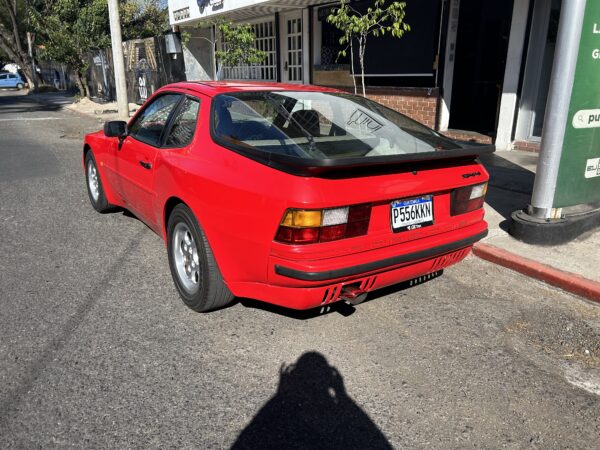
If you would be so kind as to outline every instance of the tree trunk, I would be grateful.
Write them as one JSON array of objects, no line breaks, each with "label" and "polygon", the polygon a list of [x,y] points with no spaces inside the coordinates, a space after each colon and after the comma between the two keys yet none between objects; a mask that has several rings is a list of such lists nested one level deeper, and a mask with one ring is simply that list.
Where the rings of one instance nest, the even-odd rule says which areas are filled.
[{"label": "tree trunk", "polygon": [[362,89],[363,97],[366,97],[365,79],[364,70],[364,58],[366,43],[366,38],[361,37],[359,41],[359,57],[361,68],[361,73]]},{"label": "tree trunk", "polygon": [[216,25],[213,25],[212,30],[212,36],[211,34],[212,39],[211,43],[212,45],[212,58],[214,74],[213,78],[214,80],[218,80],[218,75],[219,75],[218,71],[216,54],[217,48],[217,32]]},{"label": "tree trunk", "polygon": [[86,89],[79,71],[76,71],[76,75],[75,79],[79,92],[81,98],[87,97],[86,93]]},{"label": "tree trunk", "polygon": [[33,90],[36,91],[38,90],[38,84],[41,82],[43,85],[43,80],[40,73],[37,70],[33,56],[33,35],[29,32],[27,32],[27,36],[28,50],[27,54],[29,63],[31,63],[27,66],[31,68],[31,74],[33,82]]},{"label": "tree trunk", "polygon": [[4,0],[11,20],[15,45],[15,49],[18,53],[22,53],[22,50],[19,33],[17,20],[16,16],[17,12],[17,5],[15,0],[11,6],[8,0]]},{"label": "tree trunk", "polygon": [[[31,68],[31,61],[28,55],[24,51],[19,52],[12,46],[12,42],[8,40],[6,34],[0,33],[0,49],[2,49],[11,60],[18,65],[25,75],[26,78],[29,85],[30,89],[35,87],[35,83],[36,81],[32,73]],[[3,31],[0,28],[0,32]]]},{"label": "tree trunk", "polygon": [[89,88],[87,81],[87,77],[84,73],[81,77],[85,95],[89,100],[91,97],[91,96]]},{"label": "tree trunk", "polygon": [[213,46],[213,50],[212,54],[213,60],[214,76],[213,78],[214,80],[218,80],[218,76],[219,74],[217,64],[217,60],[215,52],[215,48]]},{"label": "tree trunk", "polygon": [[32,72],[31,68],[31,64],[27,65],[23,65],[21,61],[18,62],[18,63],[25,76],[27,82],[30,90],[34,90],[37,88],[36,84],[36,80],[33,75]]},{"label": "tree trunk", "polygon": [[21,39],[17,17],[17,1],[3,0],[11,22],[12,33],[4,26],[0,28],[0,47],[12,61],[18,65],[25,75],[30,89],[35,89],[37,86],[37,80],[31,69],[31,59],[27,53],[22,50]]},{"label": "tree trunk", "polygon": [[64,64],[61,64],[62,80],[62,89],[66,91],[67,89],[67,84],[65,66]]},{"label": "tree trunk", "polygon": [[356,96],[357,92],[357,86],[355,76],[354,66],[353,49],[352,37],[350,37],[350,42],[351,62],[351,74],[353,82],[354,89],[354,93]]}]

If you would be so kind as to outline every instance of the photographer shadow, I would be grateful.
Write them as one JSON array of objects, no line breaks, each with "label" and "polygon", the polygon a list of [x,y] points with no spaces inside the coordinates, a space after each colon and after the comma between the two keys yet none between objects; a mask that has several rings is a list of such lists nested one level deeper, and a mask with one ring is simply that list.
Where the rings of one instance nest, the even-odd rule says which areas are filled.
[{"label": "photographer shadow", "polygon": [[260,410],[253,419],[240,434],[231,448],[235,450],[246,449],[280,449],[284,448],[337,449],[391,449],[392,447],[383,434],[367,415],[346,393],[342,376],[335,367],[329,365],[324,356],[316,352],[307,352],[302,355],[295,364],[281,368],[279,386],[276,393]]}]

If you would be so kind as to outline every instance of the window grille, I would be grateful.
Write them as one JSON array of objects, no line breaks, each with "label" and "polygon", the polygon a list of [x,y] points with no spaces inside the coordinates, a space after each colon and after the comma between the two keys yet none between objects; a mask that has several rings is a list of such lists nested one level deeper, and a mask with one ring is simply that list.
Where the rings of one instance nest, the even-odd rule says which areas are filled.
[{"label": "window grille", "polygon": [[[250,24],[256,37],[255,42],[256,49],[263,50],[267,54],[266,58],[259,64],[251,64],[232,66],[223,66],[221,69],[221,79],[228,80],[236,79],[239,80],[245,79],[252,80],[277,81],[277,75],[276,48],[275,29],[275,25],[273,20]],[[222,50],[227,51],[227,43],[221,42],[220,46]]]}]

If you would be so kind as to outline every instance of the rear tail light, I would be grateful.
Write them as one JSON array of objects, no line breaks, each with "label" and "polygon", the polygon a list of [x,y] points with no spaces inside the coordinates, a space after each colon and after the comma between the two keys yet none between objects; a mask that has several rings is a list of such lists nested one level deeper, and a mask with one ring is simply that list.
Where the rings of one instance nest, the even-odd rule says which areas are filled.
[{"label": "rear tail light", "polygon": [[470,212],[483,207],[485,196],[487,189],[487,183],[468,186],[456,189],[451,194],[451,215],[453,216]]},{"label": "rear tail light", "polygon": [[287,244],[308,244],[333,241],[367,234],[371,212],[371,204],[364,204],[345,207],[315,210],[290,209],[286,211],[278,229],[275,240]]}]

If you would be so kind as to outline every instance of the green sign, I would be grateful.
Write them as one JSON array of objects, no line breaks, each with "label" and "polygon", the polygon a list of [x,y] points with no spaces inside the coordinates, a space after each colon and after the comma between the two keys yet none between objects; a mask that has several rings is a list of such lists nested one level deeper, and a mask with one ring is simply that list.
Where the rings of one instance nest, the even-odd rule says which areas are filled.
[{"label": "green sign", "polygon": [[566,127],[553,207],[558,208],[582,204],[600,202],[600,0],[587,0],[574,82]]}]

